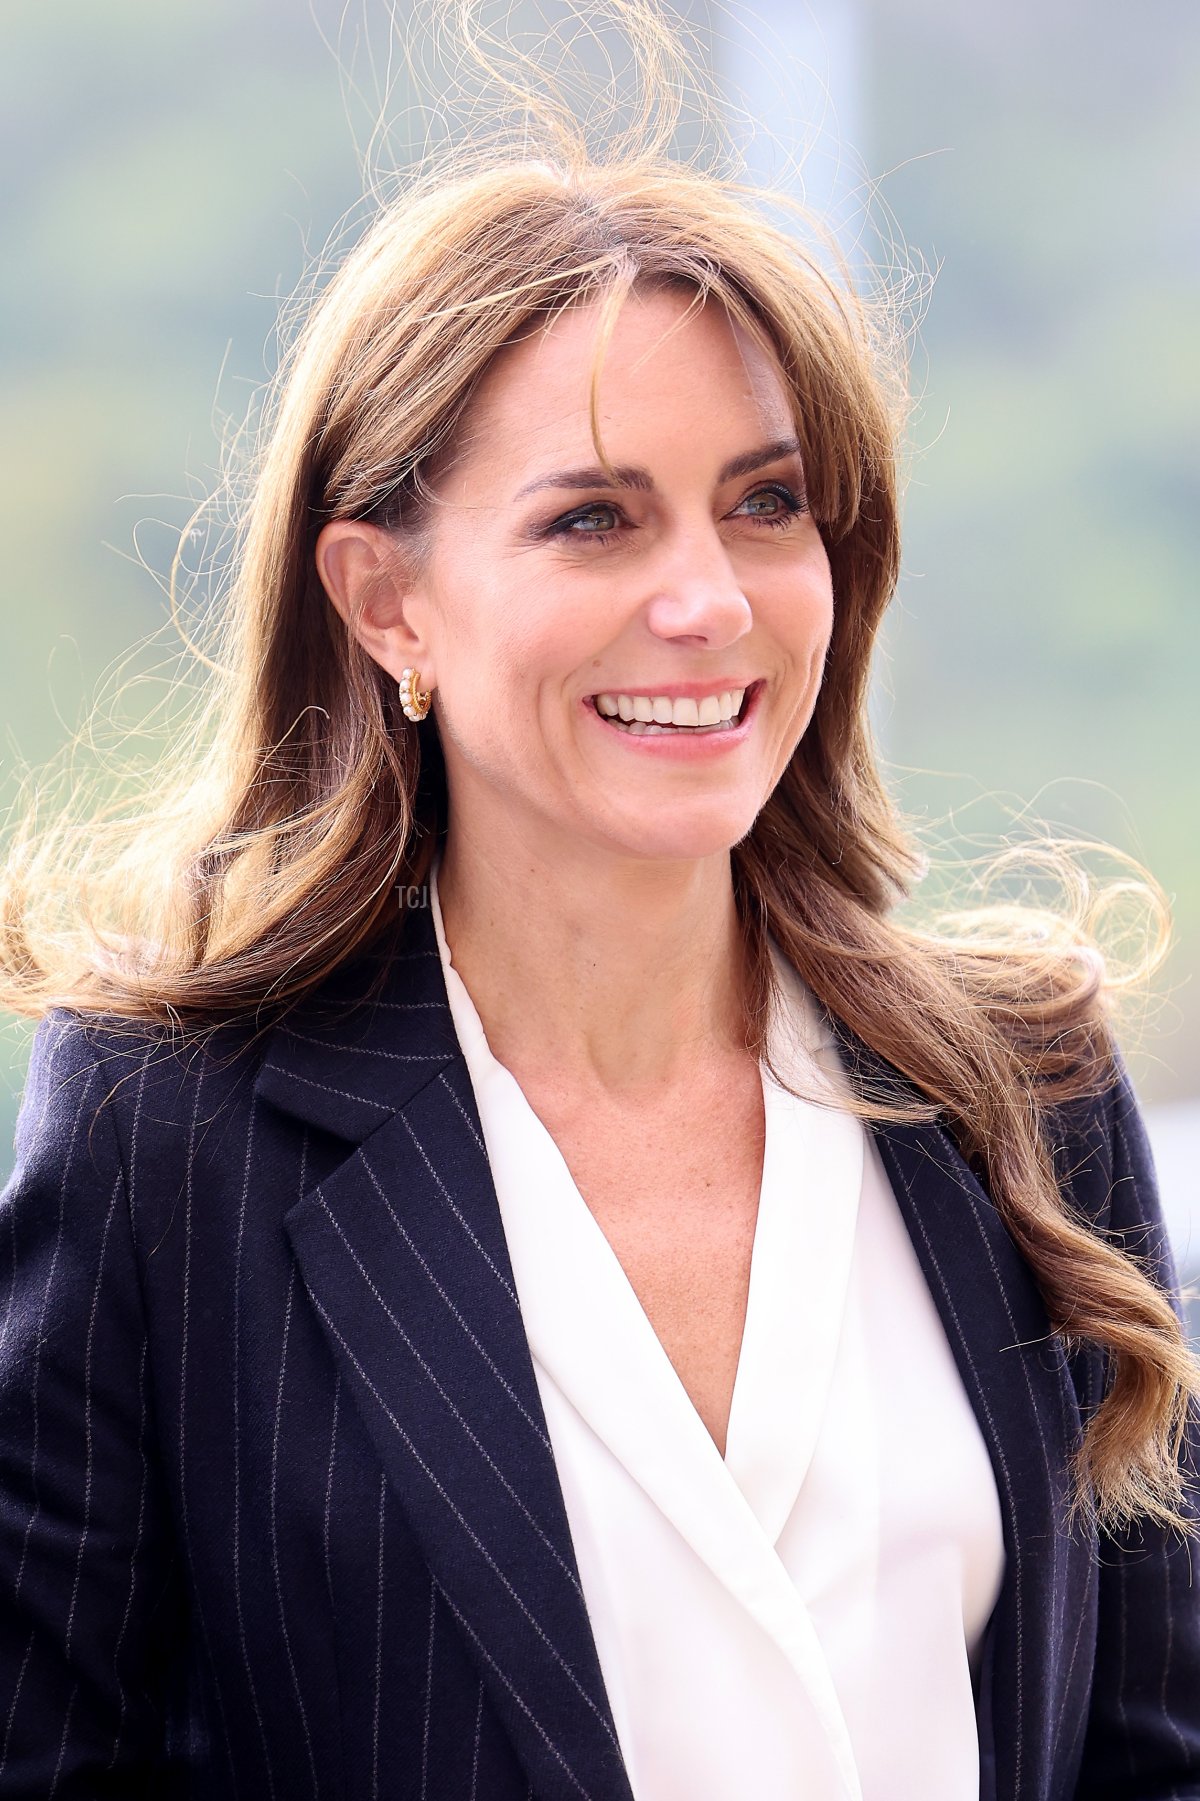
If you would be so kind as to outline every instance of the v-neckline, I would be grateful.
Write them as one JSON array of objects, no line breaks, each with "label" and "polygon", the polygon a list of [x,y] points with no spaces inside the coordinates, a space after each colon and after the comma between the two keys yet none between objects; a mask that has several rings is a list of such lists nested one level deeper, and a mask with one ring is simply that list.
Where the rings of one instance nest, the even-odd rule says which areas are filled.
[{"label": "v-neckline", "polygon": [[[506,1143],[487,1147],[516,1180],[496,1182],[515,1271],[548,1264],[556,1278],[522,1295],[523,1316],[532,1352],[614,1453],[681,1530],[680,1504],[688,1489],[670,1463],[676,1452],[686,1458],[692,1484],[725,1497],[724,1511],[748,1509],[773,1551],[811,1463],[830,1387],[849,1280],[863,1167],[864,1135],[860,1121],[835,1106],[796,1100],[763,1069],[764,1157],[744,1323],[728,1418],[724,1457],[697,1411],[608,1239],[578,1189],[563,1155],[511,1072],[492,1055],[477,1011],[453,964],[443,929],[433,871],[432,908],[451,1010],[484,1117],[504,1119]],[[783,1074],[830,1089],[836,1069],[817,1015],[799,980],[773,948],[784,1004],[771,1023],[771,1055]],[[813,1271],[801,1302],[787,1287],[797,1271]]]},{"label": "v-neckline", "polygon": [[[814,1621],[776,1547],[812,1459],[832,1382],[849,1285],[864,1157],[862,1122],[838,1107],[795,1100],[763,1071],[765,1145],[745,1321],[723,1458],[667,1355],[609,1241],[581,1195],[562,1154],[510,1071],[492,1056],[474,1003],[452,964],[433,886],[432,908],[452,1016],[474,1089],[538,1386],[550,1382],[706,1567],[779,1647],[804,1684],[848,1799],[861,1794],[848,1727]],[[813,1056],[814,1009],[784,967],[785,1006],[773,1023],[772,1051],[779,1069],[822,1082],[822,1058]],[[791,1291],[796,1270],[811,1274],[802,1299]]]}]

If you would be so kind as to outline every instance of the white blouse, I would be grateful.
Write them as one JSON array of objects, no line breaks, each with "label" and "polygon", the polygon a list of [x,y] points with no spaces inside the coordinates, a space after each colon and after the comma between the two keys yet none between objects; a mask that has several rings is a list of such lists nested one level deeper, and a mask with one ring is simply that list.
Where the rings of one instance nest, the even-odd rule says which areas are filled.
[{"label": "white blouse", "polygon": [[[511,1073],[497,1062],[445,941],[434,870],[430,900],[452,1016],[473,1087],[602,1672],[635,1801],[978,1801],[980,1769],[972,1683],[980,1639],[1000,1589],[1004,1564],[1001,1513],[988,1454],[872,1137],[852,1114],[791,1096],[763,1070],[766,1140],[746,1317],[723,1459],[561,1156]],[[775,950],[787,1002],[770,1027],[777,1066],[831,1092],[844,1080],[837,1052],[811,996]]]}]

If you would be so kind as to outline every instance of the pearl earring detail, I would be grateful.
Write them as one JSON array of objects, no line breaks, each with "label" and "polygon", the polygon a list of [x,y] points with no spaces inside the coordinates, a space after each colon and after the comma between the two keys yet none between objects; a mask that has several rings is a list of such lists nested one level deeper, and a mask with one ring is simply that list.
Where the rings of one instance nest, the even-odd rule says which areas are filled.
[{"label": "pearl earring detail", "polygon": [[405,667],[398,688],[405,717],[416,724],[425,718],[429,711],[431,703],[431,694],[419,688],[419,672],[411,667]]}]

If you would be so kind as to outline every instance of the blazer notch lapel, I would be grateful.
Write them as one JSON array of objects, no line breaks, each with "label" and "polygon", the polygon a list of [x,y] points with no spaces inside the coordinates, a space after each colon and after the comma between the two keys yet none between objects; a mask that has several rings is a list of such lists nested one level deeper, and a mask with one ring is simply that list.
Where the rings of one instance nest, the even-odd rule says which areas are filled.
[{"label": "blazer notch lapel", "polygon": [[1044,1793],[1046,1748],[1035,1739],[1036,1714],[1059,1707],[1062,1670],[1052,1651],[1057,1635],[1047,1620],[1071,1586],[1069,1561],[1082,1553],[1065,1531],[1068,1472],[1079,1429],[1078,1400],[1063,1345],[1052,1330],[1037,1284],[996,1208],[943,1128],[888,1126],[877,1131],[879,1149],[992,1462],[1003,1517],[1006,1564],[1004,1584],[987,1636],[993,1641],[980,1708],[981,1734],[998,1718],[1012,1723],[1002,1742],[980,1747],[995,1763],[998,1792],[1026,1801]]},{"label": "blazer notch lapel", "polygon": [[[344,1131],[365,1129],[359,1147],[292,1207],[283,1220],[312,1304],[386,1472],[539,1797],[547,1801],[632,1801],[601,1673],[470,1081],[461,1055],[441,1055],[452,1026],[437,951],[384,998],[409,1003],[440,997],[442,1017],[408,1004],[377,1017],[373,1045],[353,1018],[325,1049],[303,1037],[279,1043],[261,1088],[274,1103],[309,1121],[342,1118]],[[355,1055],[363,1055],[355,1111],[340,1116],[334,1101]],[[380,1050],[413,1053],[430,1042],[435,1047],[421,1065],[380,1056]]]},{"label": "blazer notch lapel", "polygon": [[360,1144],[460,1054],[446,995],[431,917],[425,910],[411,909],[404,937],[394,945],[369,953],[338,970],[311,995],[295,1006],[270,1032],[255,1084],[255,1093],[278,1110],[353,1144]]}]

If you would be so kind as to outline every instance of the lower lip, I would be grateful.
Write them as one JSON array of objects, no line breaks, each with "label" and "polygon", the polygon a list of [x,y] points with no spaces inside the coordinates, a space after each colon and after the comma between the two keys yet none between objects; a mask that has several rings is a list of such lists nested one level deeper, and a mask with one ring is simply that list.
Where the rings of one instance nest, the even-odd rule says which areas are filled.
[{"label": "lower lip", "polygon": [[696,760],[706,761],[729,753],[748,740],[764,685],[761,681],[752,685],[748,691],[741,716],[736,725],[721,731],[691,732],[686,729],[658,734],[635,734],[620,730],[599,713],[592,699],[587,699],[582,703],[584,710],[609,741],[618,743],[639,754],[688,762]]}]

